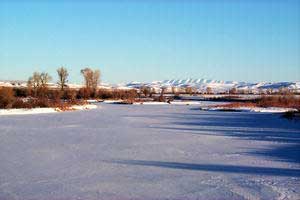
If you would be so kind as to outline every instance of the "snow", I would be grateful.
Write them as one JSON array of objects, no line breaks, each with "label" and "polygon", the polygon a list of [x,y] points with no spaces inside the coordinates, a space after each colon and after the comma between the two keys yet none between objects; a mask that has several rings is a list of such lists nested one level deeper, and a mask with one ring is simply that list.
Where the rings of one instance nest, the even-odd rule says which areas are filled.
[{"label": "snow", "polygon": [[[54,113],[61,112],[61,110],[57,108],[35,108],[31,109],[0,109],[0,116],[3,115],[25,115],[49,113]],[[97,105],[89,104],[85,105],[75,105],[71,106],[71,109],[78,110],[82,110],[93,109],[97,108]]]},{"label": "snow", "polygon": [[261,107],[256,107],[251,109],[255,112],[263,112],[278,113],[282,113],[292,111],[297,111],[297,109],[290,108],[286,108],[272,107],[263,108]]},{"label": "snow", "polygon": [[198,106],[156,105],[140,106],[109,104],[101,103],[101,109],[93,109],[82,112],[64,112],[57,114],[1,116],[0,121],[0,199],[20,199],[24,200],[41,199],[59,200],[64,199],[106,200],[153,199],[212,199],[216,200],[227,199],[299,199],[300,195],[300,147],[300,123],[282,118],[279,114],[247,112],[234,113],[230,112],[200,111]]},{"label": "snow", "polygon": [[92,109],[96,109],[98,106],[94,104],[89,104],[85,105],[75,105],[71,106],[72,109],[79,110],[85,110]]},{"label": "snow", "polygon": [[293,111],[297,111],[297,109],[290,108],[272,107],[266,107],[268,108],[260,107],[245,107],[231,108],[225,107],[219,106],[221,107],[204,107],[200,108],[203,110],[218,111],[228,110],[244,112],[254,112],[271,113],[281,113]]},{"label": "snow", "polygon": [[110,104],[114,104],[123,102],[123,100],[104,100],[103,103]]},{"label": "snow", "polygon": [[136,102],[132,104],[137,105],[199,105],[202,103],[199,101],[171,101],[170,103],[166,102],[158,102],[154,101],[151,101],[147,102]]},{"label": "snow", "polygon": [[51,113],[55,113],[58,111],[54,108],[35,108],[33,109],[0,109],[0,115],[21,115],[34,114]]},{"label": "snow", "polygon": [[169,103],[165,102],[158,102],[154,101],[150,101],[148,102],[136,102],[132,104],[137,105],[169,105]]},{"label": "snow", "polygon": [[88,103],[92,103],[103,102],[100,100],[94,99],[90,99],[85,101]]},{"label": "snow", "polygon": [[202,103],[199,101],[171,101],[170,103],[173,105],[199,105]]}]

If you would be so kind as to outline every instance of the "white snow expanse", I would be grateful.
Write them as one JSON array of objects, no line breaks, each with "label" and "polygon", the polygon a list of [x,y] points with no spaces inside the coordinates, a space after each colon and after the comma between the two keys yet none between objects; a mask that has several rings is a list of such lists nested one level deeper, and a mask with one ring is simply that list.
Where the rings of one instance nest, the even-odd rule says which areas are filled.
[{"label": "white snow expanse", "polygon": [[0,200],[69,200],[73,199],[90,200],[153,200],[171,199],[182,200],[207,199],[211,200],[260,199],[300,199],[300,123],[281,118],[279,114],[240,112],[199,111],[199,106],[159,105],[117,105],[101,103],[101,109],[95,109],[79,112],[66,112],[50,114],[30,115],[0,116]]}]

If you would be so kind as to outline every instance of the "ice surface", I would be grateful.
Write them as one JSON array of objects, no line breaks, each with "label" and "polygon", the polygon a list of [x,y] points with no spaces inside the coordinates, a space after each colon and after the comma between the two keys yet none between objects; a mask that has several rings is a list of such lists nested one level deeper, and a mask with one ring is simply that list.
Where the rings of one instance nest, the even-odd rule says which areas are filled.
[{"label": "ice surface", "polygon": [[300,199],[300,147],[300,123],[282,118],[277,114],[244,112],[240,113],[208,111],[199,111],[199,106],[159,105],[141,105],[137,106],[108,104],[102,103],[101,108],[84,111],[55,113],[51,114],[30,115],[0,116],[0,199],[19,200],[68,200],[79,199],[90,200],[167,199],[208,199],[212,200],[237,199]]}]

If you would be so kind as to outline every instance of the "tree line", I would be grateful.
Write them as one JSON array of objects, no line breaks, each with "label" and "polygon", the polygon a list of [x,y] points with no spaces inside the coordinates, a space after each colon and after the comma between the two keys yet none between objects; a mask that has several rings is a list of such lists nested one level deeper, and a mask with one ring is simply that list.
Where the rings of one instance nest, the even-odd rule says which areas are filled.
[{"label": "tree line", "polygon": [[[32,76],[30,76],[27,82],[27,85],[28,89],[33,90],[36,95],[37,91],[43,89],[47,88],[49,83],[52,79],[52,77],[46,72],[38,73],[40,72],[34,72]],[[93,70],[89,68],[85,68],[80,71],[84,79],[85,84],[85,88],[89,89],[90,90],[96,90],[100,81],[100,74],[101,76],[100,70],[96,69],[97,70]],[[57,84],[59,85],[61,91],[64,91],[67,86],[68,79],[69,75],[68,71],[65,67],[61,67],[57,69],[58,80]]]},{"label": "tree line", "polygon": [[58,78],[57,84],[58,88],[49,87],[49,83],[54,79],[46,72],[34,72],[28,79],[27,84],[27,88],[16,88],[6,87],[0,88],[0,108],[23,108],[46,107],[63,107],[75,104],[80,104],[84,103],[86,99],[92,98],[103,99],[122,99],[127,100],[132,103],[138,95],[136,90],[120,90],[116,89],[112,90],[101,89],[97,88],[100,83],[101,73],[98,69],[85,68],[80,71],[84,81],[84,86],[79,89],[73,89],[68,87],[69,77],[69,73],[66,67],[61,67],[56,70]]}]

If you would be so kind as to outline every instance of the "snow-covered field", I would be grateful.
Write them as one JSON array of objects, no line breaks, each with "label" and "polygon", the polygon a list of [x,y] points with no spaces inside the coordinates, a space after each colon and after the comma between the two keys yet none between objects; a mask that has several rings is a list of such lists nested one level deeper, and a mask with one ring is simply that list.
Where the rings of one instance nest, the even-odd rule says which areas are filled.
[{"label": "snow-covered field", "polygon": [[136,106],[128,105],[103,104],[100,109],[95,109],[79,112],[67,112],[48,114],[30,115],[0,116],[0,200],[69,200],[73,199],[96,200],[126,200],[133,199],[137,200],[162,199],[190,200],[195,199],[225,200],[244,199],[300,199],[300,123],[281,118],[279,114],[240,112],[200,111],[198,105],[140,105]]}]

